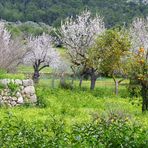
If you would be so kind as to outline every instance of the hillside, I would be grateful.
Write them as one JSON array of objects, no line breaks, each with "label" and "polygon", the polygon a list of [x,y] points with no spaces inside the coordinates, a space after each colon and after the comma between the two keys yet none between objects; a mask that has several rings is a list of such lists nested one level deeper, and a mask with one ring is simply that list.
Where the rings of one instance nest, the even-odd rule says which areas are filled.
[{"label": "hillside", "polygon": [[0,3],[0,18],[9,21],[14,21],[14,22],[19,20],[23,22],[29,21],[42,22],[46,23],[50,25],[55,25],[55,26],[59,25],[60,21],[64,18],[70,15],[74,15],[78,13],[86,8],[90,9],[93,13],[98,13],[104,17],[104,20],[107,26],[108,27],[112,27],[112,26],[124,24],[124,22],[125,22],[129,23],[134,17],[139,16],[145,17],[148,13],[148,5],[144,3],[136,1],[130,0],[77,0],[26,0],[1,0]]}]

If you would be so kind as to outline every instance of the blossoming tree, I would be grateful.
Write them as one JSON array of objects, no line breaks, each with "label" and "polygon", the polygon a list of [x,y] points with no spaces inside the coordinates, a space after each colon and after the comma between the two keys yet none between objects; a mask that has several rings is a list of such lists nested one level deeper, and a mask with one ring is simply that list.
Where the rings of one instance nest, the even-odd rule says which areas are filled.
[{"label": "blossoming tree", "polygon": [[50,67],[55,68],[58,66],[60,57],[58,52],[53,48],[52,39],[51,37],[45,34],[42,35],[37,37],[30,37],[28,40],[27,48],[29,49],[29,52],[27,52],[24,58],[24,63],[27,64],[32,65],[34,70],[33,78],[35,82],[39,82],[38,81],[40,75],[39,72],[46,67]]},{"label": "blossoming tree", "polygon": [[88,61],[90,60],[88,54],[89,54],[89,50],[92,46],[94,43],[97,36],[102,33],[105,29],[104,23],[102,18],[99,16],[91,17],[91,12],[89,11],[85,11],[80,14],[82,15],[78,15],[75,17],[72,16],[67,18],[64,22],[61,23],[61,26],[59,30],[58,31],[58,35],[67,51],[69,55],[71,63],[74,64],[72,65],[78,67],[80,66],[84,68],[84,71],[89,71],[89,74],[91,78],[91,89],[94,89],[96,80],[98,75],[97,70],[97,68],[91,65],[90,66]]},{"label": "blossoming tree", "polygon": [[23,41],[18,40],[20,39],[13,40],[10,33],[5,27],[5,23],[1,21],[0,24],[0,68],[3,69],[8,70],[6,71],[14,70],[16,67],[21,61],[23,57],[26,52],[26,51],[23,45]]}]

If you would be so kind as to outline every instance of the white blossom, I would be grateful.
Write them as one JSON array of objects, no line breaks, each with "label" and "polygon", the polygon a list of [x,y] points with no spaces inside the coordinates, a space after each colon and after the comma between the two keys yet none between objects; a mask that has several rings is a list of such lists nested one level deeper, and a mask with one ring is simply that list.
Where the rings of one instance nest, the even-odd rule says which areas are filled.
[{"label": "white blossom", "polygon": [[145,53],[144,51],[145,56],[148,56],[148,16],[146,19],[140,18],[136,18],[133,22],[131,26],[130,31],[132,42],[132,48],[133,52],[138,52],[139,48],[142,47],[145,49]]},{"label": "white blossom", "polygon": [[13,69],[20,63],[22,58],[25,53],[26,50],[23,48],[22,43],[19,39],[13,40],[10,33],[5,27],[5,22],[0,21],[0,68],[8,70],[12,70]]},{"label": "white blossom", "polygon": [[26,64],[30,64],[34,66],[36,69],[38,66],[39,70],[39,71],[45,67],[49,67],[50,66],[54,68],[55,67],[56,67],[59,62],[59,57],[60,59],[59,53],[53,48],[52,39],[51,37],[45,34],[42,35],[37,37],[30,37],[28,40],[27,48],[29,48],[29,52],[26,55],[24,59],[24,63]]},{"label": "white blossom", "polygon": [[71,59],[72,62],[78,65],[82,64],[84,58],[85,60],[86,58],[88,49],[91,48],[95,41],[95,40],[99,34],[101,34],[105,29],[104,23],[102,18],[96,15],[96,17],[91,17],[91,15],[90,11],[84,11],[80,16],[78,15],[75,17],[69,17],[65,20],[64,24],[62,21],[61,26],[61,27],[59,30],[59,36],[62,41],[64,45],[68,50],[68,54],[70,55]]}]

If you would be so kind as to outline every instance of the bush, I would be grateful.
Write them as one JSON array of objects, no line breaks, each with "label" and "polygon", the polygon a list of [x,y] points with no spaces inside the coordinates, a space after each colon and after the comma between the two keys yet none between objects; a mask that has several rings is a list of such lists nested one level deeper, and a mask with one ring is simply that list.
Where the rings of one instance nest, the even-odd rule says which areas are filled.
[{"label": "bush", "polygon": [[47,99],[48,95],[49,97],[50,91],[49,89],[45,87],[44,89],[44,87],[42,88],[37,87],[36,90],[37,95],[38,97],[37,102],[37,106],[42,107],[40,108],[44,108],[51,105],[50,104],[48,97]]},{"label": "bush", "polygon": [[55,119],[55,117],[51,116],[51,120],[49,120],[43,123],[37,122],[39,123],[28,123],[22,119],[19,119],[9,114],[6,118],[0,121],[0,147],[9,147],[13,148],[20,147],[40,147],[44,148],[49,147],[104,147],[104,148],[108,147],[121,148],[119,147],[130,148],[146,148],[148,143],[147,135],[146,130],[142,129],[138,124],[133,123],[130,119],[125,116],[121,116],[117,114],[111,114],[107,117],[99,117],[94,121],[89,123],[81,124],[75,124],[71,129],[67,131],[65,125],[63,121],[59,119]]},{"label": "bush", "polygon": [[80,125],[75,125],[71,134],[71,142],[72,140],[75,145],[86,145],[90,147],[99,147],[97,146],[104,147],[108,147],[106,148],[112,147],[116,148],[121,147],[127,148],[132,147],[146,147],[146,145],[148,141],[146,141],[146,135],[144,130],[139,126],[135,124],[131,123],[131,121],[126,117],[118,116],[117,114],[113,114],[108,118],[107,119],[103,117],[99,118],[94,122],[89,123]]},{"label": "bush", "polygon": [[136,78],[130,78],[130,82],[128,86],[128,90],[131,97],[140,97],[141,95],[141,86]]},{"label": "bush", "polygon": [[69,90],[73,89],[73,87],[71,83],[70,83],[64,82],[66,83],[60,83],[59,87],[63,89],[71,89]]},{"label": "bush", "polygon": [[141,86],[139,85],[130,85],[128,88],[128,90],[130,94],[131,97],[140,97],[141,95]]}]

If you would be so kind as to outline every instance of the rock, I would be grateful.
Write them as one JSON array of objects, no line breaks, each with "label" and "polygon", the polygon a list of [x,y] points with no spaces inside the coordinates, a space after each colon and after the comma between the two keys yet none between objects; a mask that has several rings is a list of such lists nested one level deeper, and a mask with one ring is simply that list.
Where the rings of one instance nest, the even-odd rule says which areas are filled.
[{"label": "rock", "polygon": [[[26,102],[30,103],[34,103],[37,102],[37,97],[35,93],[35,89],[34,87],[33,80],[29,79],[27,80],[23,80],[15,79],[17,80],[11,79],[2,79],[4,80],[0,80],[0,84],[1,82],[5,87],[0,92],[0,105],[6,105],[11,107],[21,105],[25,103]],[[15,84],[19,85],[19,89],[17,89],[17,92],[12,93],[10,89],[9,90],[8,85],[10,82]]]},{"label": "rock", "polygon": [[12,101],[17,101],[18,100],[17,97],[12,97]]},{"label": "rock", "polygon": [[3,103],[3,99],[1,95],[0,97],[0,105],[4,104]]},{"label": "rock", "polygon": [[23,98],[21,97],[19,97],[17,101],[19,104],[23,104],[24,102]]},{"label": "rock", "polygon": [[32,86],[28,86],[24,88],[23,93],[29,95],[34,95],[35,93],[35,88]]},{"label": "rock", "polygon": [[12,105],[8,103],[6,104],[8,107],[12,107]]},{"label": "rock", "polygon": [[0,79],[0,84],[1,82],[4,86],[8,86],[6,85],[11,82],[10,81],[9,79],[2,79],[1,81]]},{"label": "rock", "polygon": [[29,79],[27,80],[23,80],[23,86],[25,87],[29,86],[33,86],[33,80]]},{"label": "rock", "polygon": [[6,96],[3,96],[3,99],[4,101],[8,99],[7,98]]},{"label": "rock", "polygon": [[16,93],[16,97],[19,97],[17,98],[22,97],[21,93],[19,92],[18,92]]},{"label": "rock", "polygon": [[0,105],[4,105],[4,101],[2,100],[0,100]]},{"label": "rock", "polygon": [[32,103],[36,103],[37,101],[37,99],[36,95],[32,95],[34,96],[30,96],[30,102]]},{"label": "rock", "polygon": [[20,86],[20,89],[23,90],[24,88],[24,86]]},{"label": "rock", "polygon": [[4,104],[8,104],[8,102],[4,100],[4,102],[3,100]]},{"label": "rock", "polygon": [[11,104],[12,106],[16,106],[17,103],[14,101],[12,101]]},{"label": "rock", "polygon": [[6,96],[8,96],[8,92],[6,90],[3,95]]},{"label": "rock", "polygon": [[23,84],[22,80],[16,79],[15,82],[17,85],[22,85]]},{"label": "rock", "polygon": [[4,91],[2,90],[1,92],[1,96],[3,96],[4,95]]}]

